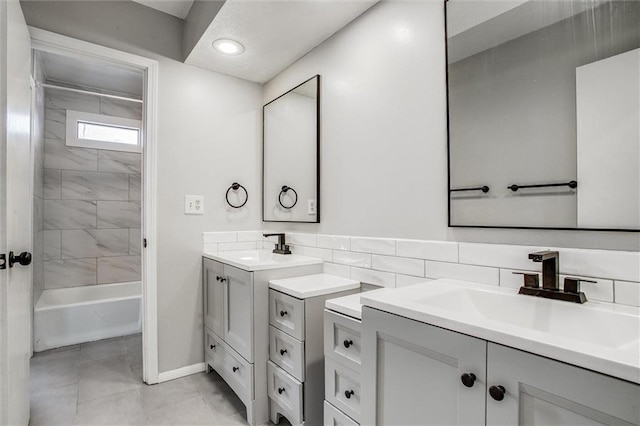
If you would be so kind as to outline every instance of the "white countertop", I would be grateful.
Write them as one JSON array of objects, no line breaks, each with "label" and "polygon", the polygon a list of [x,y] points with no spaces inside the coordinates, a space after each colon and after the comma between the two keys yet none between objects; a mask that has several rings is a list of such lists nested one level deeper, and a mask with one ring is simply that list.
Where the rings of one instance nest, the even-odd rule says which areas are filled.
[{"label": "white countertop", "polygon": [[310,275],[269,281],[269,287],[299,299],[304,299],[312,297],[325,295],[338,292],[360,288],[360,282],[353,280],[326,274]]},{"label": "white countertop", "polygon": [[332,299],[325,301],[325,308],[326,308],[344,315],[352,317],[361,320],[362,308],[360,301],[362,293],[358,293],[350,295]]},{"label": "white countertop", "polygon": [[243,251],[211,252],[204,252],[203,257],[218,261],[248,271],[254,271],[274,269],[319,264],[323,263],[322,259],[313,257],[304,256],[293,254],[285,255],[272,253],[270,250],[245,250]]},{"label": "white countertop", "polygon": [[636,383],[640,383],[640,308],[597,302],[588,302],[583,305],[516,294],[518,290],[445,279],[394,289],[384,289],[361,294],[360,300],[363,305],[486,340],[568,363]]}]

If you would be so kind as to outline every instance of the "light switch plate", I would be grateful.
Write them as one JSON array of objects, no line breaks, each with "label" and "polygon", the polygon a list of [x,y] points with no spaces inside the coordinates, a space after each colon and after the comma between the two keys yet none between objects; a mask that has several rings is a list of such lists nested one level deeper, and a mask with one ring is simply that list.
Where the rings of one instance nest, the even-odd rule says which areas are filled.
[{"label": "light switch plate", "polygon": [[315,215],[316,213],[316,199],[308,199],[308,215]]},{"label": "light switch plate", "polygon": [[204,214],[204,196],[198,195],[185,195],[185,214],[194,215],[200,215]]}]

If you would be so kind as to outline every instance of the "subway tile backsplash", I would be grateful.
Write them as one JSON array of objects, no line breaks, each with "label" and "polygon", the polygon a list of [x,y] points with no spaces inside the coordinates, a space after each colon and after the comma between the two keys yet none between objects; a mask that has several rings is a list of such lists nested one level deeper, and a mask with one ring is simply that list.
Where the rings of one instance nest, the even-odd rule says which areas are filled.
[{"label": "subway tile backsplash", "polygon": [[[287,243],[291,244],[293,253],[323,258],[325,273],[358,280],[367,284],[388,287],[400,287],[439,278],[447,278],[474,281],[482,284],[518,288],[523,284],[523,276],[513,272],[538,273],[542,284],[541,265],[528,259],[528,253],[543,250],[557,250],[560,254],[561,287],[565,277],[583,278],[597,283],[582,283],[582,289],[590,300],[640,306],[640,253],[634,252],[491,244],[360,237],[296,233],[286,233]],[[262,237],[263,231],[241,231],[237,232],[204,232],[203,239],[205,251],[238,250],[240,246],[218,244],[223,241],[237,242],[245,239],[241,235],[250,235],[255,241],[257,248],[272,249],[275,239]]]}]

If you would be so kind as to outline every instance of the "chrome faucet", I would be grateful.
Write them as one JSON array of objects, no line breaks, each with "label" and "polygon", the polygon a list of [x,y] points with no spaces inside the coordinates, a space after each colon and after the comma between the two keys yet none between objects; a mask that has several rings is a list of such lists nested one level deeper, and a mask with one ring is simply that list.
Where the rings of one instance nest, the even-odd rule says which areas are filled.
[{"label": "chrome faucet", "polygon": [[559,253],[556,251],[543,251],[539,252],[531,253],[528,256],[533,262],[542,263],[543,287],[539,288],[538,274],[518,273],[524,275],[524,286],[520,287],[519,294],[531,295],[545,298],[575,302],[576,303],[585,303],[587,300],[585,294],[580,291],[579,282],[594,282],[572,278],[565,278],[564,290],[561,290],[559,284]]},{"label": "chrome faucet", "polygon": [[278,236],[278,243],[275,244],[275,249],[274,247],[273,253],[286,255],[287,254],[293,254],[291,253],[289,245],[286,245],[285,237],[285,233],[273,233],[269,234],[263,234],[264,237],[277,236]]}]

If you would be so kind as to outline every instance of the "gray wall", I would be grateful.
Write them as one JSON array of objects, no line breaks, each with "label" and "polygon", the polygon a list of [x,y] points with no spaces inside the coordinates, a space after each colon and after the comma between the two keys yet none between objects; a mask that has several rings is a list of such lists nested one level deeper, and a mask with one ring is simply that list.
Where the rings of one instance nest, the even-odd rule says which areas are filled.
[{"label": "gray wall", "polygon": [[66,111],[70,110],[142,120],[142,104],[51,89],[46,89],[44,167],[44,288],[49,289],[111,283],[137,281],[141,280],[141,260],[140,256],[141,224],[140,196],[141,192],[141,154],[137,153],[70,147],[66,147]]},{"label": "gray wall", "polygon": [[[640,2],[616,2],[603,4],[593,12],[585,12],[474,55],[449,65],[451,154],[451,187],[456,188],[490,185],[491,191],[485,197],[470,193],[459,193],[452,196],[452,223],[462,225],[577,227],[577,192],[559,188],[521,191],[514,193],[506,188],[512,184],[567,182],[577,178],[576,117],[576,67],[637,48],[640,44]],[[452,49],[472,42],[462,33],[448,41]],[[491,21],[473,29],[474,37],[482,37],[493,30]],[[610,191],[627,191],[614,185]]]}]

